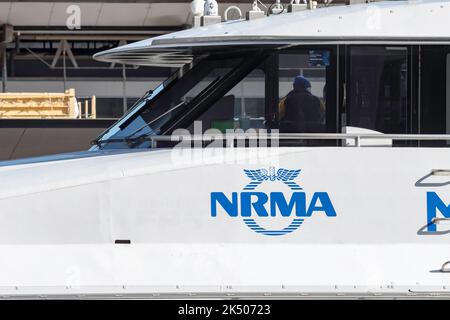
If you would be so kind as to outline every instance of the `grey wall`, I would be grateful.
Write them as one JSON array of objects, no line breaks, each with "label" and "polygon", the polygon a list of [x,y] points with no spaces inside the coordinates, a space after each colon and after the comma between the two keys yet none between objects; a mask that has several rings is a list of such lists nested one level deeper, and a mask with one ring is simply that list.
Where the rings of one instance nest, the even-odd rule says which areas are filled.
[{"label": "grey wall", "polygon": [[76,151],[87,150],[90,146],[90,142],[108,127],[113,124],[115,120],[0,120],[0,160],[8,160],[36,156]]}]

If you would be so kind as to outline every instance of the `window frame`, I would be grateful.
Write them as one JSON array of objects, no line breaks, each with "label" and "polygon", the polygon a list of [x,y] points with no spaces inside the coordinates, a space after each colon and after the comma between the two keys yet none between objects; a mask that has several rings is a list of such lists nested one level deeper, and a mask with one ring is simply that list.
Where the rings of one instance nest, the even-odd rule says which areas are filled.
[{"label": "window frame", "polygon": [[[342,85],[345,92],[341,107],[342,121],[342,127],[349,125],[351,121],[349,99],[347,97],[353,93],[350,87],[351,83],[350,74],[351,76],[351,53],[353,48],[406,48],[406,68],[407,72],[406,85],[406,126],[404,134],[409,134],[418,133],[417,124],[418,124],[417,111],[417,98],[415,95],[416,90],[412,89],[416,86],[418,69],[417,62],[417,58],[414,46],[405,44],[389,44],[382,43],[378,44],[355,44],[345,45],[345,49],[344,58],[342,59],[344,72]],[[392,132],[382,132],[389,135]],[[402,143],[417,143],[412,141]]]},{"label": "window frame", "polygon": [[[298,45],[278,50],[278,54],[304,54],[310,51],[330,51],[330,64],[327,69],[325,78],[325,82],[327,85],[326,110],[326,133],[340,133],[341,129],[341,119],[340,114],[341,106],[339,102],[339,94],[341,83],[338,82],[339,78],[338,69],[339,71],[338,45]],[[276,81],[266,73],[266,82],[276,83],[275,88],[268,86],[269,91],[273,95],[269,98],[274,101],[279,101],[279,68],[277,68],[277,74]],[[278,110],[278,102],[276,104],[272,102],[270,105],[266,105],[266,115],[272,117],[278,121],[279,117]],[[266,98],[266,104],[268,99]]]}]

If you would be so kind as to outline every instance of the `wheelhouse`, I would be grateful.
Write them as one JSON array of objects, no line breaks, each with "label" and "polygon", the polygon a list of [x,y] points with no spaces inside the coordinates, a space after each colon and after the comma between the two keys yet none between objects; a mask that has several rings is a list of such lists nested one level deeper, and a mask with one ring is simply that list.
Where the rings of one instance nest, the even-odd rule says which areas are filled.
[{"label": "wheelhouse", "polygon": [[[179,133],[202,134],[212,129],[223,133],[233,130],[237,132],[277,132],[281,134],[313,134],[378,133],[389,135],[450,135],[450,35],[432,41],[426,37],[411,39],[394,35],[383,40],[373,35],[364,39],[338,39],[328,37],[306,41],[300,37],[274,41],[272,37],[239,43],[237,37],[223,38],[230,42],[221,46],[212,34],[207,45],[189,47],[184,42],[195,41],[195,30],[189,30],[187,39],[161,39],[146,47],[126,49],[98,55],[100,59],[142,64],[172,65],[180,68],[169,79],[147,94],[116,124],[95,140],[96,148],[148,148],[154,146],[148,137],[173,135]],[[343,141],[314,136],[313,142],[302,139],[280,140],[280,146],[317,145],[341,145]],[[449,146],[445,136],[437,141],[392,140],[389,144],[397,146]],[[296,78],[307,83],[307,95],[295,95]],[[346,17],[339,11],[332,11],[329,16]],[[405,3],[399,7],[396,3],[395,10],[408,7]],[[198,41],[207,41],[203,34]],[[183,46],[175,51],[174,45]]]}]

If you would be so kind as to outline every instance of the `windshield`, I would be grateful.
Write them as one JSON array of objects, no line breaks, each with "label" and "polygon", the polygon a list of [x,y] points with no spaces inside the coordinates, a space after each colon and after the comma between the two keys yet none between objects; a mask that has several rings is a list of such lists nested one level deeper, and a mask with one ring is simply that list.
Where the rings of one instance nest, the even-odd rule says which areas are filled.
[{"label": "windshield", "polygon": [[[207,93],[213,86],[221,81],[225,77],[243,61],[242,57],[230,58],[211,57],[204,59],[196,64],[194,68],[184,68],[160,85],[153,91],[149,91],[146,95],[137,102],[130,112],[126,115],[113,127],[108,130],[98,142],[107,141],[109,143],[102,143],[102,148],[116,148],[125,144],[121,140],[129,140],[148,135],[164,134],[165,126],[181,115],[185,114],[189,105],[194,99],[198,99]],[[133,147],[145,148],[149,146],[149,142],[147,141]]]},{"label": "windshield", "polygon": [[[145,95],[128,114],[102,136],[95,147],[104,149],[115,148],[164,148],[176,145],[176,140],[152,139],[154,135],[167,136],[174,133],[181,134],[220,132],[252,133],[263,134],[276,130],[280,133],[326,133],[338,132],[339,119],[337,105],[337,82],[336,66],[337,56],[333,46],[299,46],[286,48],[261,48],[250,50],[240,50],[236,48],[232,51],[212,53],[183,68],[153,91]],[[308,142],[312,145],[329,145],[337,143],[329,140]],[[303,141],[282,141],[287,145],[303,145]]]}]

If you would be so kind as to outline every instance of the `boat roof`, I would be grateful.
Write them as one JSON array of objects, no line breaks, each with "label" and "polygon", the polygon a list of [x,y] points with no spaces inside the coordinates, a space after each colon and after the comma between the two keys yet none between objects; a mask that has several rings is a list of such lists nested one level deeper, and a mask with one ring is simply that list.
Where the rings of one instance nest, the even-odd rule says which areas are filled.
[{"label": "boat roof", "polygon": [[289,45],[306,44],[383,43],[450,43],[449,19],[450,15],[450,0],[411,0],[407,1],[387,1],[364,4],[356,4],[340,6],[331,6],[314,9],[274,15],[249,21],[242,19],[189,29],[152,38],[98,53],[93,57],[100,61],[153,66],[181,66],[191,61],[194,52],[219,47],[241,45]]}]

